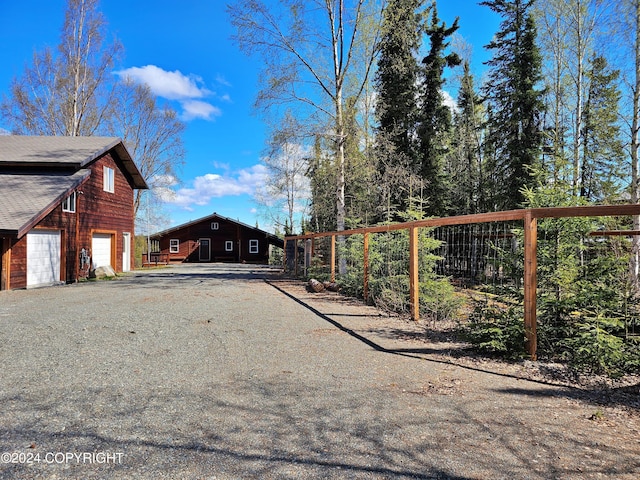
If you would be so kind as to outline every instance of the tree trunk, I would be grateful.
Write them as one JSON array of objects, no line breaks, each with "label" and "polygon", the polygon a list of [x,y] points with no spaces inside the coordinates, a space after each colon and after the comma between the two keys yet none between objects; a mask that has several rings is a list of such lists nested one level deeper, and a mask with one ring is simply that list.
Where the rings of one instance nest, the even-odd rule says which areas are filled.
[{"label": "tree trunk", "polygon": [[[640,123],[640,9],[640,0],[635,0],[633,7],[634,7],[633,25],[635,32],[635,43],[634,47],[635,57],[635,74],[633,90],[633,107],[631,131],[630,155],[631,157],[631,199],[632,203],[638,203],[640,195],[639,167],[638,162],[640,143],[639,135]],[[639,269],[640,265],[640,236],[632,236],[632,248],[629,266],[629,271],[634,295],[640,293]],[[633,230],[640,230],[640,216],[633,216]]]}]

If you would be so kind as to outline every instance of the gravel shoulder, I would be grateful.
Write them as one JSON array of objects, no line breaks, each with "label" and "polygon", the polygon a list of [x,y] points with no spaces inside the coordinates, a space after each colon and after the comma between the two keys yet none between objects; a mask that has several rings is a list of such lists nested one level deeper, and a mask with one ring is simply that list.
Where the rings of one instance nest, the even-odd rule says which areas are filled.
[{"label": "gravel shoulder", "polygon": [[273,270],[245,265],[197,265],[138,272],[116,280],[0,294],[0,452],[15,453],[16,462],[0,462],[0,479],[19,479],[170,479],[303,478],[582,479],[601,478],[634,479],[640,477],[640,416],[637,408],[638,386],[606,401],[587,389],[574,388],[541,376],[540,369],[528,364],[508,365],[453,355],[454,345],[425,340],[421,327],[334,294],[308,294],[300,283],[280,278]]}]

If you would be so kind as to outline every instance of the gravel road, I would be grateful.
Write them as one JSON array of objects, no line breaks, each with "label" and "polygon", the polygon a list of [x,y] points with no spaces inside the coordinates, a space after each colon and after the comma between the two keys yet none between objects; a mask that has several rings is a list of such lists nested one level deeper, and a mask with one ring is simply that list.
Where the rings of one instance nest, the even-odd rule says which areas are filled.
[{"label": "gravel road", "polygon": [[266,267],[242,265],[193,265],[133,273],[118,280],[0,293],[0,479],[289,479],[324,478],[561,479],[640,479],[640,423],[637,413],[603,408],[584,400],[565,387],[517,379],[509,375],[452,364],[430,354],[429,345],[401,338],[388,327],[391,321],[372,308],[340,300],[313,299]]}]

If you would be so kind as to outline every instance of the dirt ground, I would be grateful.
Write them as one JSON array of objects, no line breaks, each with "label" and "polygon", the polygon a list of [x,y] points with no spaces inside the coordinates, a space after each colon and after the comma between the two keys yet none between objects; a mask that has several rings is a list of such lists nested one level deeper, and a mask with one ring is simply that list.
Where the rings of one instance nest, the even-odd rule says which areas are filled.
[{"label": "dirt ground", "polygon": [[424,325],[391,316],[335,293],[310,294],[303,283],[282,278],[272,269],[247,265],[202,264],[138,272],[115,280],[22,291],[0,292],[0,479],[217,479],[430,479],[479,480],[492,479],[575,480],[640,478],[640,421],[637,382],[604,391],[594,386],[571,385],[557,366],[528,362],[510,364],[476,357],[443,331],[426,331]]},{"label": "dirt ground", "polygon": [[[375,348],[404,355],[410,355],[461,367],[469,371],[483,372],[565,388],[570,392],[570,397],[577,402],[587,402],[594,405],[594,412],[590,419],[603,424],[616,420],[629,423],[636,426],[630,435],[640,443],[640,375],[630,376],[620,379],[612,379],[602,376],[577,375],[564,364],[525,360],[512,362],[484,355],[473,350],[469,344],[459,339],[455,332],[457,325],[455,321],[432,322],[423,320],[416,322],[405,316],[390,313],[365,304],[360,300],[348,297],[335,292],[325,291],[319,293],[311,292],[304,281],[283,278],[276,282],[278,287],[321,312],[332,310],[332,305],[339,304],[342,308],[356,312],[368,311],[367,321],[353,321],[347,316],[341,317],[338,327],[356,336],[361,336],[365,341],[370,334],[381,340]],[[459,380],[446,385],[428,385],[427,390],[442,394],[452,395],[468,388]]]}]

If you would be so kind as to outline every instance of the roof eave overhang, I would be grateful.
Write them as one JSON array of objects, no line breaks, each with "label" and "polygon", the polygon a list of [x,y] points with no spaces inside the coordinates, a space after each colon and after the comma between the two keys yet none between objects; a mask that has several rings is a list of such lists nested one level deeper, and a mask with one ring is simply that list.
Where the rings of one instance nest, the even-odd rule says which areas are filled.
[{"label": "roof eave overhang", "polygon": [[112,149],[114,149],[121,160],[126,171],[131,178],[133,188],[140,189],[149,189],[149,187],[123,142],[119,138],[117,142],[116,142],[107,149],[101,153],[101,155]]}]

